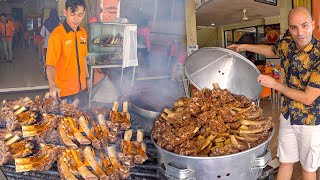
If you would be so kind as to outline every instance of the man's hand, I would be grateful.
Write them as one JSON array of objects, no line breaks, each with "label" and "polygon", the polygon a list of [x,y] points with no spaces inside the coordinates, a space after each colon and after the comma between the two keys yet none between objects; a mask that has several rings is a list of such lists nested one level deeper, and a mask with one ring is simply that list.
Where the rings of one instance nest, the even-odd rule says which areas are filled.
[{"label": "man's hand", "polygon": [[244,46],[246,45],[244,44],[233,44],[229,46],[226,47],[229,49],[236,50],[234,51],[239,52],[246,51]]},{"label": "man's hand", "polygon": [[278,82],[273,78],[267,75],[259,75],[257,79],[259,83],[263,86],[267,87],[272,88],[278,91],[285,96],[293,100],[301,103],[305,105],[311,105],[319,96],[320,98],[320,89],[309,86],[307,86],[305,90],[299,90],[291,88],[288,87]]},{"label": "man's hand", "polygon": [[275,86],[276,86],[278,82],[275,79],[268,75],[264,75],[260,74],[257,79],[258,82],[263,86],[270,88],[275,88]]},{"label": "man's hand", "polygon": [[51,85],[49,86],[50,90],[49,92],[51,97],[52,97],[56,100],[58,100],[58,99],[60,96],[60,89],[55,85]]},{"label": "man's hand", "polygon": [[92,83],[90,79],[87,79],[86,84],[87,82],[86,86],[87,85],[88,90],[91,90],[92,86]]}]

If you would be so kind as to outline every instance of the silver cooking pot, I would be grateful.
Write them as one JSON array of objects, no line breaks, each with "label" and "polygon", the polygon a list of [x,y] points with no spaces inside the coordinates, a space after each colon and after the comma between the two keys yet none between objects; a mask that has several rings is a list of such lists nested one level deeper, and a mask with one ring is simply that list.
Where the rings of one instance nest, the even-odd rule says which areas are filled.
[{"label": "silver cooking pot", "polygon": [[269,149],[267,149],[269,143],[274,133],[274,128],[266,141],[259,145],[255,147],[239,153],[224,156],[210,157],[200,157],[186,156],[173,153],[166,150],[157,145],[152,138],[152,140],[156,147],[159,152],[160,156],[158,160],[163,170],[163,174],[169,179],[190,179],[205,180],[211,179],[246,180],[257,180],[260,176],[263,170],[271,159],[271,153]]},{"label": "silver cooking pot", "polygon": [[[256,180],[261,174],[263,169],[271,159],[271,153],[267,148],[270,140],[274,133],[274,128],[266,141],[255,147],[242,152],[224,156],[214,157],[195,157],[180,155],[167,151],[160,147],[153,141],[159,152],[159,162],[163,168],[165,176],[171,179],[194,179],[205,180],[209,179],[252,180]],[[243,95],[252,100],[257,100],[263,87],[257,82],[257,78],[260,72],[254,64],[241,55],[228,49],[213,47],[199,49],[188,57],[185,66],[185,72],[188,79],[196,88],[200,90],[204,88],[212,88],[212,83],[218,83],[221,89],[228,89],[232,94]]]},{"label": "silver cooking pot", "polygon": [[160,114],[160,112],[148,110],[140,107],[134,104],[133,102],[129,101],[129,111],[134,113],[142,117],[141,119],[141,123],[142,127],[146,133],[151,133],[152,129],[154,125],[154,123],[156,119]]}]

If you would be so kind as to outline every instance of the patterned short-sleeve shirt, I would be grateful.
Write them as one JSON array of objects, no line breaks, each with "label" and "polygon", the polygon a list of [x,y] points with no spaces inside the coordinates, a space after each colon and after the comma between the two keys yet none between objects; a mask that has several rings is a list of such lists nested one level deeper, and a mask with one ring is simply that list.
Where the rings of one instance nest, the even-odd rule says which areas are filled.
[{"label": "patterned short-sleeve shirt", "polygon": [[[288,36],[280,40],[273,46],[273,50],[275,54],[281,58],[281,74],[282,72],[281,82],[285,85],[291,88],[303,91],[305,90],[307,86],[316,88],[320,88],[320,41],[313,37],[310,43],[301,51],[297,50],[295,43],[291,36]],[[291,124],[296,125],[320,125],[320,100],[319,96],[311,105],[305,105],[299,102],[292,100],[286,97],[284,99],[282,111],[283,115],[287,120],[290,115],[291,120]]]}]

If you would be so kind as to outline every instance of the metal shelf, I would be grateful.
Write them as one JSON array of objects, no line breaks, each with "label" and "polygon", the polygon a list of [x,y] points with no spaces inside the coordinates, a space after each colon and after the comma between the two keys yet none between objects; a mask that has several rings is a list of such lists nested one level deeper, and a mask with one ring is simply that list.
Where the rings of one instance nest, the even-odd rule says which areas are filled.
[{"label": "metal shelf", "polygon": [[[115,68],[121,68],[120,86],[120,88],[122,87],[123,79],[123,73],[124,69],[122,63],[118,63],[120,64],[113,64],[97,65],[90,65],[89,63],[90,69],[90,81],[93,85],[94,69],[98,69]],[[91,107],[92,91],[92,87],[89,91],[89,107]],[[131,84],[131,86],[133,86],[135,75],[135,67],[134,65],[133,70]]]}]

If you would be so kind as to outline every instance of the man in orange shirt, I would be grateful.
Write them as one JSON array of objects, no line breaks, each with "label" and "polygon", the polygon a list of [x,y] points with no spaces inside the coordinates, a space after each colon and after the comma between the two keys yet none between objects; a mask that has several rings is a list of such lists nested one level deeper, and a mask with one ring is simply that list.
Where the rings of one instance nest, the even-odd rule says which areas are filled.
[{"label": "man in orange shirt", "polygon": [[82,91],[86,89],[86,87],[91,88],[86,60],[85,59],[88,53],[87,48],[87,34],[85,29],[79,26],[79,25],[85,16],[85,11],[86,5],[84,0],[66,0],[64,14],[66,18],[65,22],[56,27],[51,33],[48,41],[48,45],[46,62],[47,74],[51,96],[55,98],[61,97],[62,100],[67,100],[69,104],[80,97]]},{"label": "man in orange shirt", "polygon": [[1,33],[2,37],[1,39],[5,54],[5,57],[8,62],[12,62],[12,40],[14,33],[14,23],[13,25],[12,21],[8,21],[7,16],[6,14],[2,13],[0,16],[1,19],[0,28]]}]

